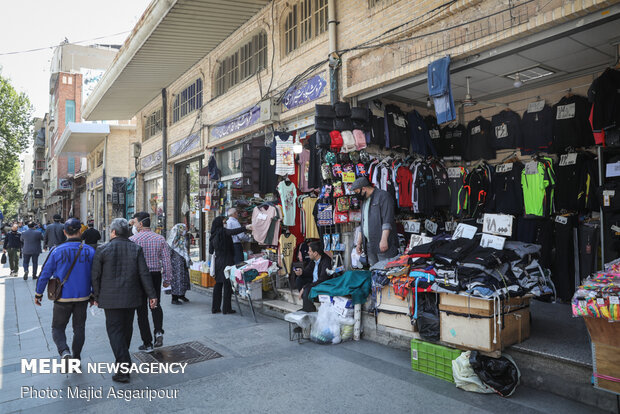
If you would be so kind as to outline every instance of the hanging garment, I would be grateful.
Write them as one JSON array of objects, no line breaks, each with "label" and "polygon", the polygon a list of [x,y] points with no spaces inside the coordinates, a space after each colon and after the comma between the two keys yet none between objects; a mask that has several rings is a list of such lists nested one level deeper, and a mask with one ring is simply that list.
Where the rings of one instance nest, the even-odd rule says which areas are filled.
[{"label": "hanging garment", "polygon": [[470,217],[479,218],[486,210],[487,205],[492,199],[492,186],[492,167],[486,164],[483,164],[474,169],[467,174],[465,188],[467,192],[467,215]]},{"label": "hanging garment", "polygon": [[497,165],[493,177],[493,205],[492,209],[497,213],[508,214],[518,217],[523,214],[523,191],[521,185],[523,166],[522,162],[515,162]]},{"label": "hanging garment", "polygon": [[294,139],[289,133],[283,132],[275,132],[274,137],[275,151],[276,169],[275,174],[282,176],[294,174],[295,170],[294,151],[293,152]]},{"label": "hanging garment", "polygon": [[450,84],[450,56],[445,57],[434,61],[428,65],[427,74],[427,79],[429,94],[433,99],[438,123],[440,124],[452,121],[456,119],[456,112]]},{"label": "hanging garment", "polygon": [[290,181],[287,183],[285,179],[279,183],[277,188],[279,193],[284,215],[282,224],[286,226],[295,226],[296,216],[296,203],[297,193],[295,185]]},{"label": "hanging garment", "polygon": [[491,122],[481,116],[479,116],[467,124],[467,139],[464,154],[464,159],[472,161],[482,159],[488,160],[496,158],[496,153],[494,149],[492,141],[493,139],[491,128]]},{"label": "hanging garment", "polygon": [[448,173],[446,168],[440,162],[432,162],[430,166],[432,171],[434,184],[433,195],[433,202],[434,208],[449,208],[451,201],[450,194]]},{"label": "hanging garment", "polygon": [[369,108],[371,112],[371,136],[370,143],[384,147],[386,146],[385,135],[385,125],[384,120],[385,114],[385,110],[384,106],[382,102],[378,100],[374,100],[369,103]]},{"label": "hanging garment", "polygon": [[556,289],[557,296],[562,300],[566,302],[571,300],[575,290],[575,272],[574,249],[574,230],[577,224],[578,219],[576,215],[570,215],[561,218],[567,219],[562,221],[554,220],[555,257],[553,264],[552,279]]},{"label": "hanging garment", "polygon": [[522,147],[521,118],[516,112],[508,109],[504,109],[500,113],[493,115],[491,122],[491,130],[493,134],[493,148],[497,150],[504,149],[514,149]]},{"label": "hanging garment", "polygon": [[252,215],[252,236],[259,244],[268,245],[277,245],[277,241],[279,233],[279,226],[281,215],[276,207],[267,204],[262,206],[254,207]]},{"label": "hanging garment", "polygon": [[292,273],[292,266],[297,239],[293,234],[285,235],[287,234],[283,234],[279,236],[278,245],[278,249],[280,265],[284,268],[282,274],[288,274]]},{"label": "hanging garment", "polygon": [[407,115],[408,123],[410,132],[411,146],[411,152],[426,156],[430,155],[437,156],[437,152],[433,145],[424,119],[418,111],[414,110]]},{"label": "hanging garment", "polygon": [[530,161],[525,167],[522,172],[521,179],[521,183],[523,195],[525,214],[532,216],[545,216],[545,203],[547,199],[547,188],[550,184],[549,177],[543,163],[536,161]]},{"label": "hanging garment", "polygon": [[466,201],[467,203],[467,192],[464,188],[467,172],[464,167],[452,167],[448,169],[449,184],[450,198],[450,213],[455,217],[460,217],[467,208]]},{"label": "hanging garment", "polygon": [[579,242],[579,256],[580,276],[582,280],[588,277],[596,270],[600,227],[595,223],[583,223],[579,225],[579,232],[578,236]]},{"label": "hanging garment", "polygon": [[616,127],[620,127],[620,71],[612,68],[607,68],[598,78],[594,80],[588,91],[589,100],[594,104],[594,110],[592,120],[592,126],[593,130],[598,131],[609,129]]},{"label": "hanging garment", "polygon": [[589,203],[590,207],[594,198],[593,190],[597,183],[595,174],[596,166],[590,154],[573,153],[560,155],[560,162],[555,166],[556,180],[556,184],[554,194],[555,200],[555,207],[557,211],[565,210],[579,212],[585,210]]},{"label": "hanging garment", "polygon": [[385,105],[385,114],[384,118],[385,126],[386,148],[394,148],[392,149],[400,148],[408,150],[410,143],[408,136],[408,122],[406,116],[398,106],[394,105]]},{"label": "hanging garment", "polygon": [[399,207],[404,208],[412,208],[412,195],[411,193],[413,177],[412,176],[411,170],[401,165],[397,170],[396,178],[396,182],[398,185],[398,203]]},{"label": "hanging garment", "polygon": [[567,147],[586,147],[594,145],[594,140],[591,127],[589,123],[588,118],[590,111],[590,105],[586,97],[574,95],[572,96],[564,97],[557,103],[553,107],[555,117],[553,129],[554,133],[553,146],[554,151],[558,152],[566,150]]},{"label": "hanging garment", "polygon": [[276,192],[277,178],[275,172],[276,166],[275,161],[271,156],[271,148],[267,147],[260,148],[259,186],[259,191],[263,194]]},{"label": "hanging garment", "polygon": [[441,138],[439,141],[439,145],[441,148],[441,157],[462,157],[464,152],[466,143],[467,129],[462,125],[458,124],[454,125],[451,124],[441,129]]},{"label": "hanging garment", "polygon": [[554,111],[549,105],[545,105],[539,110],[530,112],[529,109],[524,114],[521,122],[522,138],[522,143],[521,150],[522,154],[531,154],[538,151],[546,151],[551,147],[553,140],[553,127]]},{"label": "hanging garment", "polygon": [[301,207],[304,213],[304,227],[305,231],[304,234],[307,239],[315,238],[319,238],[317,226],[313,212],[314,212],[314,208],[318,198],[314,197],[305,197],[302,202],[302,206]]}]

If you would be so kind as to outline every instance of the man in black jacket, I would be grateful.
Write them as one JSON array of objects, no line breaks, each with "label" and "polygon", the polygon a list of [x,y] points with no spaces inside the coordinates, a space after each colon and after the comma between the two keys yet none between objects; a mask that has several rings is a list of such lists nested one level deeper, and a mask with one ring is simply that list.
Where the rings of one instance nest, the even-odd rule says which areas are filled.
[{"label": "man in black jacket", "polygon": [[100,239],[101,241],[101,235],[99,231],[94,228],[94,224],[91,220],[88,223],[88,229],[83,232],[81,238],[84,242],[95,249],[97,248],[97,244]]},{"label": "man in black jacket", "polygon": [[22,247],[21,234],[18,230],[19,226],[15,222],[12,226],[11,231],[8,231],[5,236],[3,249],[3,253],[8,253],[9,262],[10,268],[10,275],[15,277],[18,275],[19,267],[19,253]]},{"label": "man in black jacket", "polygon": [[64,226],[61,222],[61,216],[56,213],[53,217],[54,223],[47,226],[44,237],[44,248],[50,249],[53,247],[62,243],[67,239],[63,232]]},{"label": "man in black jacket", "polygon": [[[93,265],[91,274],[95,304],[105,310],[107,334],[117,363],[131,363],[129,350],[133,328],[133,320],[136,309],[143,301],[145,296],[149,298],[150,308],[157,307],[157,297],[146,261],[141,247],[129,240],[130,230],[127,220],[120,218],[115,218],[110,225],[110,242],[97,249],[93,261]],[[111,378],[116,382],[129,382],[129,374],[118,373]]]},{"label": "man in black jacket", "polygon": [[300,310],[307,312],[315,312],[316,308],[311,300],[308,298],[311,288],[331,278],[331,274],[327,272],[333,266],[330,257],[324,253],[320,242],[316,241],[308,243],[308,250],[311,261],[306,265],[304,269],[296,269],[295,272],[297,276],[296,282],[296,286],[299,291],[299,296],[303,301],[303,308]]}]

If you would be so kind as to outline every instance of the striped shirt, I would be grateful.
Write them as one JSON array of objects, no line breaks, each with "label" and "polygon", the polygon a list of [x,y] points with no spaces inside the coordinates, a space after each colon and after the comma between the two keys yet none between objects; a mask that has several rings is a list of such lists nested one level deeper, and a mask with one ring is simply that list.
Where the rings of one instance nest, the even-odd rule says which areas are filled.
[{"label": "striped shirt", "polygon": [[162,280],[165,282],[170,283],[172,275],[172,271],[169,246],[167,244],[164,237],[154,232],[147,228],[146,228],[139,231],[139,233],[130,237],[130,240],[142,247],[148,268],[152,272],[162,272]]}]

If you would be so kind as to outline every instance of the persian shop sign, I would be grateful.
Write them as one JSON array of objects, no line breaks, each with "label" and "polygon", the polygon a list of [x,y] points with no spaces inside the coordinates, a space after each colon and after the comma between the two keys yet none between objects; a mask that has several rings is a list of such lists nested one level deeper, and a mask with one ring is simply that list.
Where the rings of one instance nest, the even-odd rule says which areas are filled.
[{"label": "persian shop sign", "polygon": [[211,136],[216,139],[219,139],[228,135],[246,128],[256,123],[260,117],[260,106],[254,106],[246,111],[213,127],[211,132]]},{"label": "persian shop sign", "polygon": [[322,72],[303,82],[297,84],[289,89],[284,96],[282,102],[282,110],[283,112],[300,106],[315,100],[324,95],[326,91],[327,80],[326,79],[326,72]]}]

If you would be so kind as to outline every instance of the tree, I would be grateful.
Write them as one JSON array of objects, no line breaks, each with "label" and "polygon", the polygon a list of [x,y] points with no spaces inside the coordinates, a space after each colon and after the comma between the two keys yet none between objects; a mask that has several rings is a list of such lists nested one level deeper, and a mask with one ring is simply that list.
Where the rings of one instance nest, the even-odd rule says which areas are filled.
[{"label": "tree", "polygon": [[32,116],[33,108],[27,96],[23,93],[18,93],[11,84],[10,80],[2,76],[0,71],[0,207],[6,219],[15,215],[19,204],[23,197],[20,186],[19,171],[19,155],[29,146],[32,134]]}]

